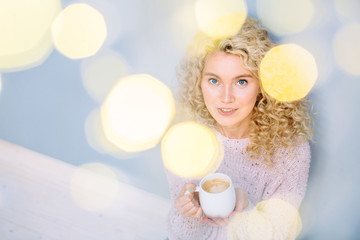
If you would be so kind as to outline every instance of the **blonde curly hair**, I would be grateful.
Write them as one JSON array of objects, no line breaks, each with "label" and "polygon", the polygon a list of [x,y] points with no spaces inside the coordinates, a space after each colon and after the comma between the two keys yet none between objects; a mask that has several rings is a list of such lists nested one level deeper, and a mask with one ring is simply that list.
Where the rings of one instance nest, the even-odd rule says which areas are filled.
[{"label": "blonde curly hair", "polygon": [[[244,67],[248,69],[256,79],[259,79],[259,68],[261,61],[266,54],[275,44],[270,40],[267,30],[261,27],[257,20],[248,17],[239,32],[235,35],[226,39],[212,39],[199,32],[190,45],[185,58],[180,62],[177,73],[177,77],[179,82],[179,101],[186,113],[202,123],[211,127],[215,127],[216,122],[209,112],[205,105],[201,88],[201,77],[205,62],[208,56],[216,51],[221,51],[239,56],[242,60]],[[299,144],[308,140],[312,139],[312,128],[313,122],[308,109],[308,100],[305,98],[297,101],[289,102],[280,102],[268,95],[264,90],[260,82],[260,88],[261,92],[258,96],[254,107],[250,125],[250,129],[249,136],[250,142],[247,148],[250,157],[255,158],[262,158],[267,164],[272,165],[272,157],[276,150],[280,147],[292,148]]]}]

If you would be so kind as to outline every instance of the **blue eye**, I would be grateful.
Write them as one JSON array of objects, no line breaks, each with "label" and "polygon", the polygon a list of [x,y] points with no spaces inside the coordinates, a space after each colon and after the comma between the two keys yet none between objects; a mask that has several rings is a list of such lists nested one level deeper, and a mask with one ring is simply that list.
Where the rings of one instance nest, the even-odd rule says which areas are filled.
[{"label": "blue eye", "polygon": [[236,83],[239,85],[243,86],[247,84],[247,81],[245,80],[240,80]]},{"label": "blue eye", "polygon": [[217,84],[218,82],[216,79],[212,78],[208,80],[210,81],[209,82],[212,84]]}]

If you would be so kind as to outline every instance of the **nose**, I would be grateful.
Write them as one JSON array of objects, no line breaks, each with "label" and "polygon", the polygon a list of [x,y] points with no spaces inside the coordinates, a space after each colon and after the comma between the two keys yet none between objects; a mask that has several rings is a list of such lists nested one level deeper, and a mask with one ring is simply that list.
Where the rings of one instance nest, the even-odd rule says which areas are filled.
[{"label": "nose", "polygon": [[233,92],[232,86],[224,86],[222,90],[221,99],[223,103],[229,103],[233,102],[235,98]]}]

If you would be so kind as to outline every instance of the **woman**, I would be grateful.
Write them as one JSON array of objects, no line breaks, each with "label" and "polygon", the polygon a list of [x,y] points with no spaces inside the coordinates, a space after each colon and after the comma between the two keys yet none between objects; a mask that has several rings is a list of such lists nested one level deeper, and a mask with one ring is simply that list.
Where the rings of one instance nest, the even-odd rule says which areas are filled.
[{"label": "woman", "polygon": [[[247,18],[240,31],[235,35],[227,39],[217,40],[203,39],[187,56],[182,62],[178,74],[181,90],[181,101],[184,107],[200,122],[212,128],[216,131],[224,146],[224,159],[216,171],[224,173],[230,176],[236,189],[237,202],[234,211],[225,219],[210,219],[204,215],[198,200],[198,195],[193,192],[195,185],[200,183],[198,179],[186,179],[179,177],[168,171],[167,172],[171,196],[173,203],[168,218],[169,239],[225,239],[230,238],[251,239],[251,233],[248,227],[233,225],[229,226],[234,217],[247,215],[243,213],[252,212],[256,205],[270,199],[280,199],[297,209],[305,194],[310,162],[310,150],[308,142],[312,135],[311,124],[311,119],[308,113],[307,101],[303,99],[295,102],[285,103],[280,102],[267,95],[260,84],[258,68],[264,56],[274,45],[269,38],[266,30],[260,27],[255,19]],[[271,234],[276,239],[288,239],[294,238],[294,233],[289,233],[288,229],[274,227]],[[183,195],[187,189],[191,194]]]}]

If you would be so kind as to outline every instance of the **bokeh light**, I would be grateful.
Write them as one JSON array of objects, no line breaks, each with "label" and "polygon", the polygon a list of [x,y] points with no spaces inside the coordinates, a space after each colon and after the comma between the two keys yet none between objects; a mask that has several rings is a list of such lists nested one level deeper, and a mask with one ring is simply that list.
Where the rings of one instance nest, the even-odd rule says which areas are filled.
[{"label": "bokeh light", "polygon": [[182,177],[196,177],[200,178],[216,170],[222,160],[223,154],[223,148],[215,132],[209,128],[195,122],[190,121],[179,123],[171,127],[165,135],[161,144],[161,149],[164,166],[175,174]]},{"label": "bokeh light", "polygon": [[273,48],[266,54],[261,63],[260,68],[260,77],[263,88],[270,96],[280,101],[293,101],[298,100],[306,96],[310,91],[314,85],[318,76],[317,66],[314,57],[305,49],[295,44],[286,44],[282,45],[279,45]]},{"label": "bokeh light", "polygon": [[344,20],[351,20],[360,22],[360,1],[358,0],[333,0],[336,11],[339,18],[339,19]]},{"label": "bokeh light", "polygon": [[115,198],[119,191],[119,183],[117,179],[117,175],[108,167],[102,164],[98,163],[90,163],[81,166],[75,170],[70,182],[70,191],[74,201],[78,206],[86,210],[91,211],[98,211],[106,208],[110,206],[113,202]]},{"label": "bokeh light", "polygon": [[353,24],[348,24],[342,27],[336,34],[333,43],[333,47],[335,56],[335,60],[342,70],[350,74],[355,75],[360,75],[360,57],[359,59],[360,53],[360,23],[351,23]]},{"label": "bokeh light", "polygon": [[165,131],[168,127],[174,116],[175,112],[175,103],[171,92],[168,87],[161,82],[150,75],[142,74],[132,75],[122,78],[113,88],[107,97],[101,108],[101,116],[103,128],[106,136],[109,141],[121,149],[130,152],[142,151],[154,147],[160,140]]},{"label": "bokeh light", "polygon": [[10,0],[12,1],[0,0],[0,7],[0,71],[17,71],[22,70],[39,65],[45,60],[52,50],[53,46],[51,36],[51,26],[52,22],[56,16],[62,9],[60,0],[49,0],[45,1],[39,0],[34,0],[30,1],[26,0]]},{"label": "bokeh light", "polygon": [[107,35],[107,29],[105,21],[102,15],[94,8],[86,4],[72,4],[65,8],[56,18],[52,26],[52,34],[54,43],[57,50],[69,58],[76,59],[88,57],[93,55],[102,47]]},{"label": "bokeh light", "polygon": [[119,55],[113,51],[107,50],[108,51],[103,51],[97,54],[93,57],[85,59],[82,63],[81,68],[82,79],[86,90],[93,99],[99,102],[103,101],[114,85],[120,78],[128,74],[128,66],[124,59]]},{"label": "bokeh light", "polygon": [[175,13],[172,18],[172,29],[171,27],[173,39],[177,45],[178,45],[181,50],[185,50],[187,46],[190,42],[191,40],[199,30],[196,23],[195,13],[194,8],[195,10],[195,2],[191,2],[181,6]]},{"label": "bokeh light", "polygon": [[261,21],[269,30],[275,34],[279,35],[292,34],[299,32],[305,29],[310,23],[315,13],[314,5],[311,0],[256,0],[257,11]]},{"label": "bokeh light", "polygon": [[107,35],[105,40],[104,45],[108,47],[115,43],[124,30],[124,23],[123,19],[124,17],[122,13],[121,5],[122,5],[121,1],[107,0],[96,1],[92,0],[81,0],[81,3],[88,4],[97,10],[103,17],[105,21],[106,25]]},{"label": "bokeh light", "polygon": [[[269,199],[261,202],[250,212],[248,226],[248,231],[251,239],[257,240],[270,239],[278,239],[285,236],[285,239],[295,239],[302,229],[302,225],[300,216],[296,208],[287,202],[280,199]],[[278,236],[277,232],[281,233]]]},{"label": "bokeh light", "polygon": [[199,29],[211,37],[216,38],[224,38],[232,36],[238,32],[242,26],[247,16],[247,6],[245,1],[241,0],[196,0],[195,10],[196,18]]},{"label": "bokeh light", "polygon": [[259,202],[256,207],[249,211],[236,215],[229,224],[228,231],[228,236],[230,240],[241,239],[248,234],[248,239],[257,240],[287,239],[296,239],[302,228],[302,224],[299,211],[289,203],[280,199],[272,199]]},{"label": "bokeh light", "polygon": [[332,47],[332,43],[328,41],[328,37],[321,35],[302,35],[300,36],[296,35],[292,35],[282,39],[281,42],[283,44],[291,43],[299,45],[306,49],[311,53],[315,60],[317,64],[318,74],[318,78],[313,88],[314,89],[323,87],[326,82],[330,80],[334,73],[336,69],[336,64],[333,58],[330,58],[328,49]]},{"label": "bokeh light", "polygon": [[133,158],[136,154],[134,153],[126,152],[120,149],[111,143],[106,137],[102,126],[101,119],[100,110],[96,109],[91,112],[88,116],[85,122],[85,136],[88,143],[93,149],[100,153],[105,154],[109,154],[118,159],[126,159]]}]

